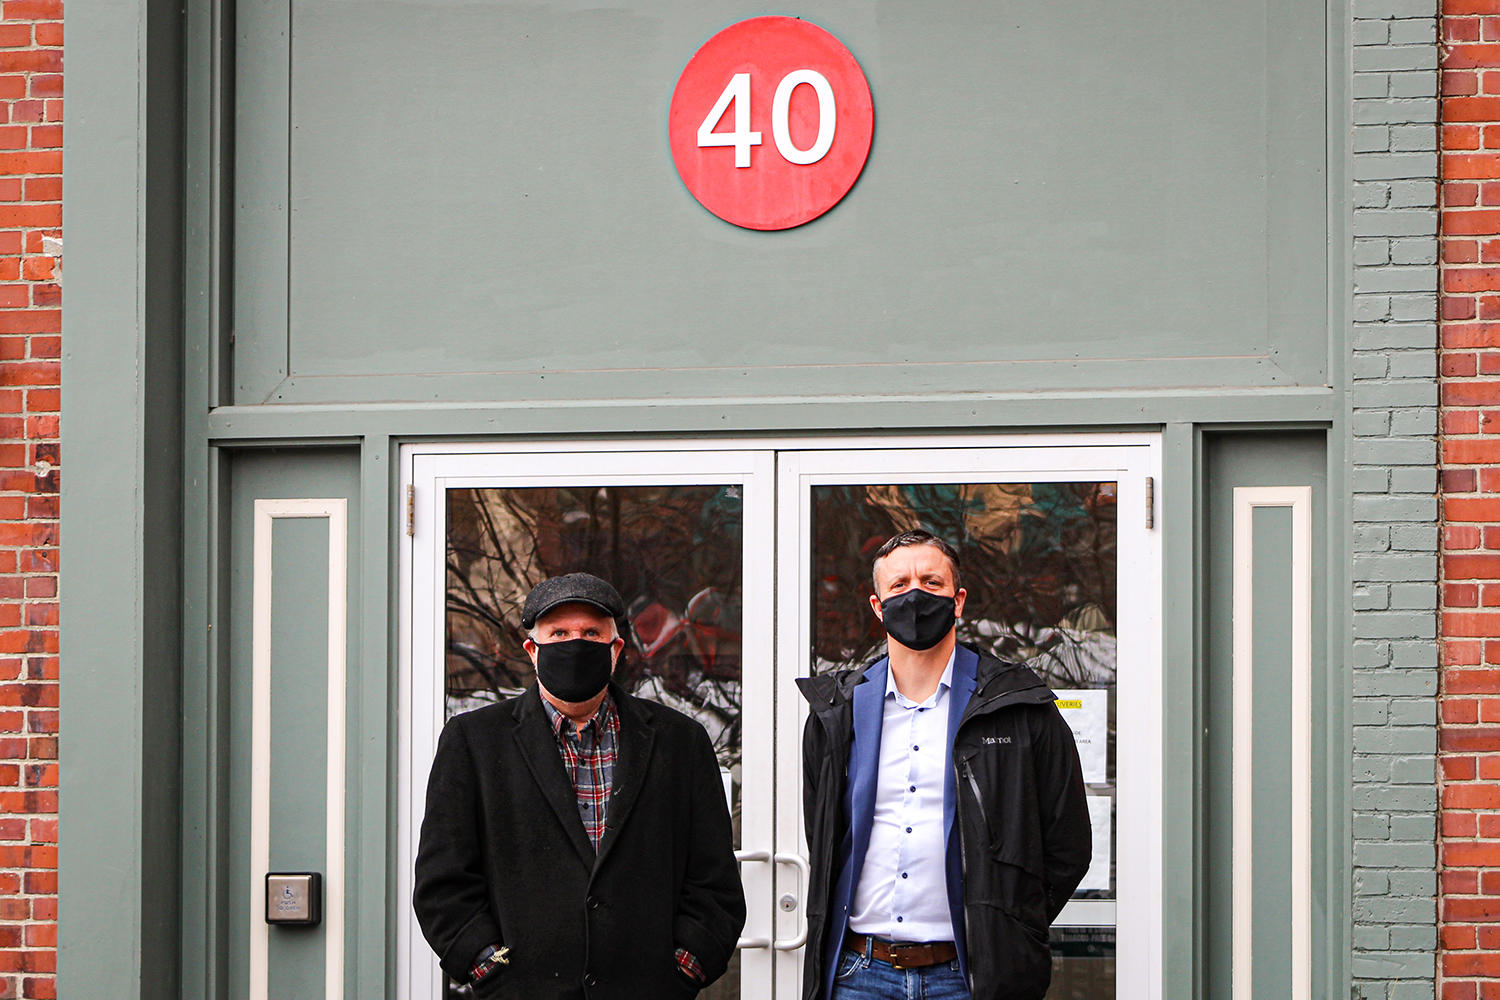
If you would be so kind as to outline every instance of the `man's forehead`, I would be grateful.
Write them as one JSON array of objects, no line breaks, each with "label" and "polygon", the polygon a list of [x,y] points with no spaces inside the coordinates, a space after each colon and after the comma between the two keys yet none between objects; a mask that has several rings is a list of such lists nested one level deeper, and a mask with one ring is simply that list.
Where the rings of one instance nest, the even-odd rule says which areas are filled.
[{"label": "man's forehead", "polygon": [[568,624],[591,624],[603,626],[612,620],[607,613],[589,604],[580,602],[567,602],[550,610],[537,621],[538,628]]},{"label": "man's forehead", "polygon": [[909,572],[925,572],[937,569],[951,576],[952,566],[946,555],[936,546],[925,544],[918,544],[897,548],[885,556],[877,565],[877,571],[886,575],[901,574]]}]

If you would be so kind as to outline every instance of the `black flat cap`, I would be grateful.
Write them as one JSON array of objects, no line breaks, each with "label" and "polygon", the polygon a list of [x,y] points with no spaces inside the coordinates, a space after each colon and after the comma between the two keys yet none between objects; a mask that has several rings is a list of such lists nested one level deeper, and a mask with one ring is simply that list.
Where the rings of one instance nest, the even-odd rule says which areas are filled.
[{"label": "black flat cap", "polygon": [[535,586],[527,596],[522,611],[521,624],[524,629],[531,629],[539,619],[553,609],[565,603],[583,603],[597,608],[618,621],[623,619],[625,608],[621,597],[612,585],[600,578],[588,573],[572,573],[545,580]]}]

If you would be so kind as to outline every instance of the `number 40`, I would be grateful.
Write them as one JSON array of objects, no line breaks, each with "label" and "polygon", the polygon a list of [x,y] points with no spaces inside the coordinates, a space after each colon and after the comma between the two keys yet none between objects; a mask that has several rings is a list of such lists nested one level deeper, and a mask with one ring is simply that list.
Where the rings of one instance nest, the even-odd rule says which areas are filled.
[{"label": "number 40", "polygon": [[[831,85],[821,73],[809,68],[789,72],[780,82],[773,97],[772,120],[773,139],[780,154],[790,163],[804,165],[816,163],[826,155],[833,142],[837,121],[835,101]],[[738,73],[733,76],[698,129],[697,142],[698,147],[734,146],[735,167],[750,168],[750,147],[762,144],[762,133],[750,130],[750,73]],[[789,105],[793,90],[803,83],[813,87],[819,102],[819,130],[815,143],[807,150],[798,149],[791,140],[788,122]],[[735,106],[734,131],[721,133],[713,131],[732,101]]]}]

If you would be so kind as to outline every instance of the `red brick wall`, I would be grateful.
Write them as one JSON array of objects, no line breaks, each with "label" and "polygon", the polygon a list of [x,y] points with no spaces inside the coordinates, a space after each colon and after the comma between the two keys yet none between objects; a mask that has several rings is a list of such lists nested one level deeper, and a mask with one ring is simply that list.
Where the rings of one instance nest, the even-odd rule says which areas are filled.
[{"label": "red brick wall", "polygon": [[1445,0],[1443,9],[1442,132],[1442,347],[1441,354],[1443,549],[1440,786],[1441,803],[1439,995],[1446,1000],[1500,999],[1500,735],[1500,379],[1500,223],[1500,15],[1497,0]]},{"label": "red brick wall", "polygon": [[0,0],[0,997],[55,998],[56,930],[58,637],[57,633],[58,437],[61,291],[56,246],[44,246],[43,237],[61,237],[63,7],[61,0]]}]

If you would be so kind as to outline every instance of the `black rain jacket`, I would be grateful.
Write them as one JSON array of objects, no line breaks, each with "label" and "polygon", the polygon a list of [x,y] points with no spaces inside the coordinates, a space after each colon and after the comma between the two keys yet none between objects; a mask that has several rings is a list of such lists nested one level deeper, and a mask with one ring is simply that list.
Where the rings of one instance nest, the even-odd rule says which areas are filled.
[{"label": "black rain jacket", "polygon": [[585,832],[548,716],[536,691],[453,718],[442,731],[431,773],[415,870],[413,905],[424,934],[448,975],[463,983],[478,952],[492,942],[510,947],[509,963],[487,976],[475,991],[480,1000],[632,1000],[694,997],[698,989],[678,968],[673,952],[680,945],[698,958],[710,982],[724,974],[745,919],[745,904],[719,768],[708,735],[700,724],[670,708],[628,695],[611,683],[620,721],[619,744],[605,833],[597,855]]},{"label": "black rain jacket", "polygon": [[[961,720],[952,753],[956,782],[955,825],[960,829],[969,986],[973,1000],[1043,1000],[1052,974],[1048,929],[1088,870],[1092,852],[1092,835],[1080,762],[1071,731],[1055,705],[1055,695],[1034,672],[977,650],[979,657],[975,690]],[[804,961],[804,1000],[822,1000],[824,946],[831,923],[830,899],[838,874],[838,851],[848,827],[846,781],[853,726],[853,689],[864,680],[862,669],[801,679],[797,682],[811,709],[803,739],[803,792],[811,871],[808,895],[808,936]]]}]

